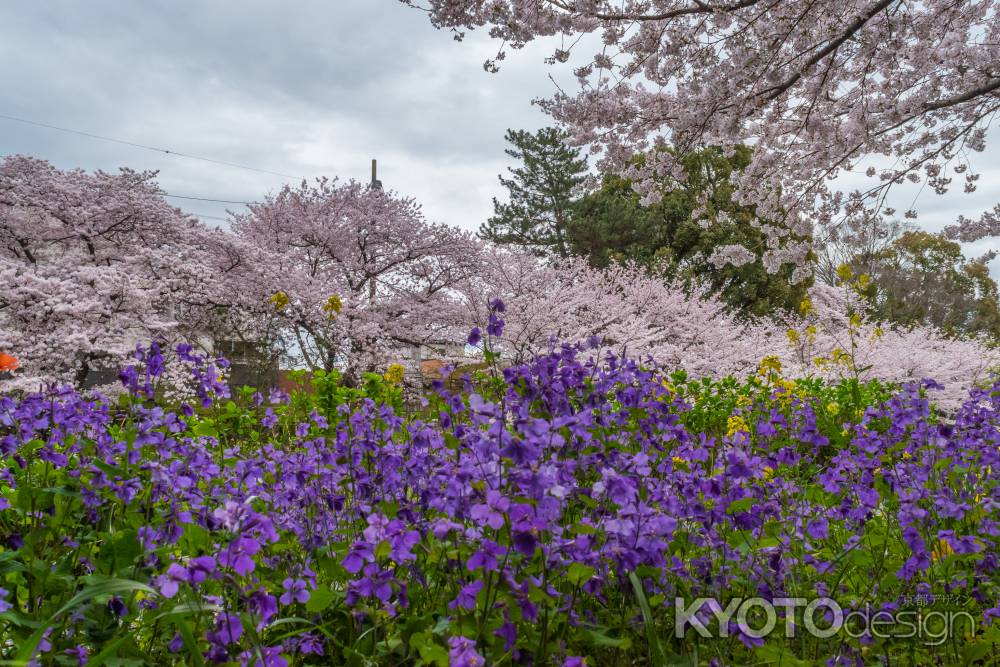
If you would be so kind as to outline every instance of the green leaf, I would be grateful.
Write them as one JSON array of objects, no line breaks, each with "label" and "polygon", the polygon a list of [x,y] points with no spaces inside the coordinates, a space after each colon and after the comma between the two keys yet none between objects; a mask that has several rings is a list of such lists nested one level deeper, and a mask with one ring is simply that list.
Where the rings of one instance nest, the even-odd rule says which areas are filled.
[{"label": "green leaf", "polygon": [[310,592],[310,598],[305,604],[306,610],[311,613],[316,613],[321,612],[328,608],[336,597],[335,593],[327,587],[319,587]]},{"label": "green leaf", "polygon": [[668,662],[662,646],[657,635],[652,613],[644,592],[641,582],[635,572],[630,572],[629,577],[643,616],[646,633],[647,642],[649,646],[650,660],[653,667],[667,667]]},{"label": "green leaf", "polygon": [[53,615],[52,620],[82,603],[101,596],[140,591],[155,595],[159,595],[154,589],[147,585],[133,580],[110,578],[88,586],[74,596]]},{"label": "green leaf", "polygon": [[611,637],[601,632],[594,630],[588,630],[584,632],[587,638],[593,645],[602,647],[615,648],[624,650],[630,648],[633,642],[628,638],[617,638]]},{"label": "green leaf", "polygon": [[596,572],[595,568],[579,563],[574,562],[568,569],[567,574],[567,578],[572,585],[577,586],[588,581],[594,576]]},{"label": "green leaf", "polygon": [[219,432],[212,420],[204,420],[195,424],[192,430],[195,435],[199,436],[218,437]]},{"label": "green leaf", "polygon": [[751,509],[755,501],[754,497],[748,497],[733,502],[727,507],[726,513],[731,515]]},{"label": "green leaf", "polygon": [[90,667],[98,667],[104,664],[114,657],[116,652],[122,644],[133,639],[131,635],[125,635],[105,645],[104,649],[96,655],[87,659],[86,664]]},{"label": "green leaf", "polygon": [[177,628],[187,651],[187,656],[196,667],[202,667],[204,663],[198,644],[190,627],[182,616],[176,616],[171,620]]},{"label": "green leaf", "polygon": [[185,616],[193,614],[208,613],[214,613],[221,611],[222,607],[218,605],[205,604],[198,602],[182,602],[154,617],[154,620],[175,616]]}]

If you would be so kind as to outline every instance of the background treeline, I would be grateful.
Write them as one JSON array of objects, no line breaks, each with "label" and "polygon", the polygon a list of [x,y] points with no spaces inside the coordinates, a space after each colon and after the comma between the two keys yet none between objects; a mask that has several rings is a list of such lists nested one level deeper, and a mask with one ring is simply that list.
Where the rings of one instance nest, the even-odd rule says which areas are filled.
[{"label": "background treeline", "polygon": [[[990,276],[987,264],[994,255],[968,260],[959,245],[940,234],[919,230],[898,222],[845,228],[821,245],[813,255],[815,278],[793,285],[791,264],[772,274],[758,260],[738,266],[711,262],[714,251],[733,244],[762,251],[768,240],[761,227],[775,222],[758,219],[754,206],[740,203],[734,193],[733,178],[750,164],[751,149],[742,145],[730,154],[712,146],[683,156],[684,175],[662,177],[654,197],[645,200],[628,178],[615,174],[601,174],[597,188],[582,187],[592,175],[580,150],[567,144],[565,132],[551,127],[535,132],[508,130],[506,153],[521,163],[499,179],[509,193],[507,201],[494,200],[494,215],[479,229],[480,238],[500,244],[525,248],[540,256],[555,259],[583,256],[594,268],[605,268],[617,261],[638,265],[651,275],[684,285],[691,293],[708,291],[740,317],[774,316],[798,309],[814,279],[837,285],[837,268],[846,263],[855,275],[868,275],[864,294],[873,319],[901,325],[930,324],[952,335],[969,335],[1000,339],[1000,309],[997,284]],[[637,155],[632,162],[641,167],[649,156]]]}]

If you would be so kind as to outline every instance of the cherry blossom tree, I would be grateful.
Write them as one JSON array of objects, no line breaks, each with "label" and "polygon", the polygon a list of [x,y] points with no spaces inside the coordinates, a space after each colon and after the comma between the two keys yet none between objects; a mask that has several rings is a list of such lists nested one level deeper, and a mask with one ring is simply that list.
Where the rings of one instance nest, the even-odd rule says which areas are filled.
[{"label": "cherry blossom tree", "polygon": [[591,341],[595,346],[657,363],[666,369],[683,368],[693,377],[746,376],[757,372],[764,357],[774,357],[781,363],[782,371],[789,378],[818,377],[828,381],[879,379],[897,383],[934,379],[944,387],[932,396],[940,405],[950,408],[961,403],[970,387],[1000,370],[1000,350],[975,338],[954,339],[928,326],[909,327],[882,325],[866,317],[864,300],[851,288],[818,284],[811,288],[800,313],[779,324],[765,319],[745,323],[735,320],[718,300],[710,296],[686,298],[683,286],[666,284],[633,267],[614,266],[602,272],[577,259],[548,265],[527,253],[493,249],[484,254],[483,269],[463,290],[467,322],[485,332],[489,322],[491,300],[500,299],[505,305],[503,334],[491,342],[509,364],[525,361],[560,344]]},{"label": "cherry blossom tree", "polygon": [[[485,27],[506,46],[519,48],[538,38],[555,38],[550,64],[570,63],[581,87],[577,93],[560,91],[542,104],[553,116],[571,129],[574,141],[602,154],[601,168],[623,170],[649,202],[657,199],[657,178],[682,176],[682,155],[710,144],[732,150],[739,142],[754,146],[752,165],[734,177],[737,201],[756,205],[768,242],[764,248],[721,248],[717,260],[743,264],[759,257],[772,273],[788,262],[798,267],[797,280],[808,275],[810,243],[800,240],[811,235],[820,242],[850,220],[872,221],[895,213],[885,204],[890,187],[909,181],[926,184],[926,190],[945,195],[957,179],[968,193],[976,189],[978,178],[968,157],[985,149],[987,127],[1000,106],[1000,7],[999,1],[887,0],[527,0],[402,0],[406,5],[423,6],[435,26],[456,31]],[[1000,205],[977,218],[961,218],[946,231],[953,237],[968,241],[1000,233]],[[830,181],[859,168],[871,179],[866,187],[845,193]],[[638,151],[656,156],[640,167],[627,162]],[[649,152],[668,141],[681,150]],[[505,53],[486,63],[493,70]]]},{"label": "cherry blossom tree", "polygon": [[967,396],[968,389],[977,383],[984,383],[1000,371],[1000,351],[985,338],[948,336],[931,326],[895,326],[878,322],[866,315],[866,303],[858,291],[858,278],[845,276],[840,287],[817,282],[810,290],[810,298],[804,302],[801,317],[788,321],[784,337],[774,335],[771,347],[772,353],[782,360],[786,372],[792,377],[818,376],[832,382],[854,377],[861,380],[878,379],[899,383],[933,379],[942,387],[931,396],[940,405],[947,408],[957,407]]},{"label": "cherry blossom tree", "polygon": [[605,348],[669,366],[683,367],[696,375],[742,374],[758,366],[762,342],[774,339],[772,329],[764,325],[746,326],[732,319],[721,302],[712,298],[687,298],[682,285],[666,283],[637,267],[615,265],[603,270],[590,267],[584,259],[572,259],[549,265],[527,253],[492,249],[484,253],[482,272],[474,278],[464,292],[469,322],[485,331],[489,315],[489,301],[499,298],[506,306],[504,332],[498,343],[509,362],[520,362],[562,343],[592,342]]},{"label": "cherry blossom tree", "polygon": [[412,200],[353,182],[343,184],[323,179],[312,185],[287,186],[276,194],[249,206],[249,213],[235,216],[232,228],[240,240],[277,258],[271,304],[308,367],[316,369],[342,368],[348,381],[356,380],[360,372],[374,370],[387,363],[401,361],[406,349],[439,340],[463,340],[461,317],[453,288],[478,270],[480,245],[470,234],[449,226],[426,222],[418,205]]},{"label": "cherry blossom tree", "polygon": [[12,155],[0,161],[0,315],[0,350],[18,357],[21,369],[4,386],[32,387],[44,382],[65,381],[82,384],[92,372],[115,370],[137,342],[188,340],[211,350],[213,332],[224,324],[247,318],[248,311],[235,315],[248,291],[234,291],[227,286],[240,275],[267,263],[247,260],[255,251],[224,232],[210,229],[165,202],[152,173],[123,169],[119,174],[61,171],[43,160]]}]

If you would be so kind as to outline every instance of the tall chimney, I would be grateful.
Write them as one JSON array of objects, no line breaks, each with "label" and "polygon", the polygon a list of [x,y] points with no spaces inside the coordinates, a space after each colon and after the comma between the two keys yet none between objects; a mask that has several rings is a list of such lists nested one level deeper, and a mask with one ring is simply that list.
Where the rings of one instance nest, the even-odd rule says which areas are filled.
[{"label": "tall chimney", "polygon": [[375,189],[382,190],[382,183],[377,178],[377,160],[373,158],[371,162],[371,179],[370,188]]}]

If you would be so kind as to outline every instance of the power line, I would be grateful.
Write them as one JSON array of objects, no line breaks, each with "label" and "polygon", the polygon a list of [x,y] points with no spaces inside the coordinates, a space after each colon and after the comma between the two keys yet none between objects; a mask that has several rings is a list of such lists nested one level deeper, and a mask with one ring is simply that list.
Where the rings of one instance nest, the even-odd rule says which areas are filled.
[{"label": "power line", "polygon": [[165,197],[189,200],[201,201],[219,203],[248,205],[251,203],[246,201],[228,200],[191,196],[169,194],[165,193]]},{"label": "power line", "polygon": [[288,174],[230,162],[195,155],[119,139],[82,131],[16,117],[0,113],[0,118],[25,124],[83,136],[91,138],[181,157],[241,169],[299,180],[303,180],[303,177]]},{"label": "power line", "polygon": [[227,222],[230,220],[228,218],[198,213],[185,212],[189,214],[187,215],[192,215],[198,218],[202,218],[222,221]]}]

